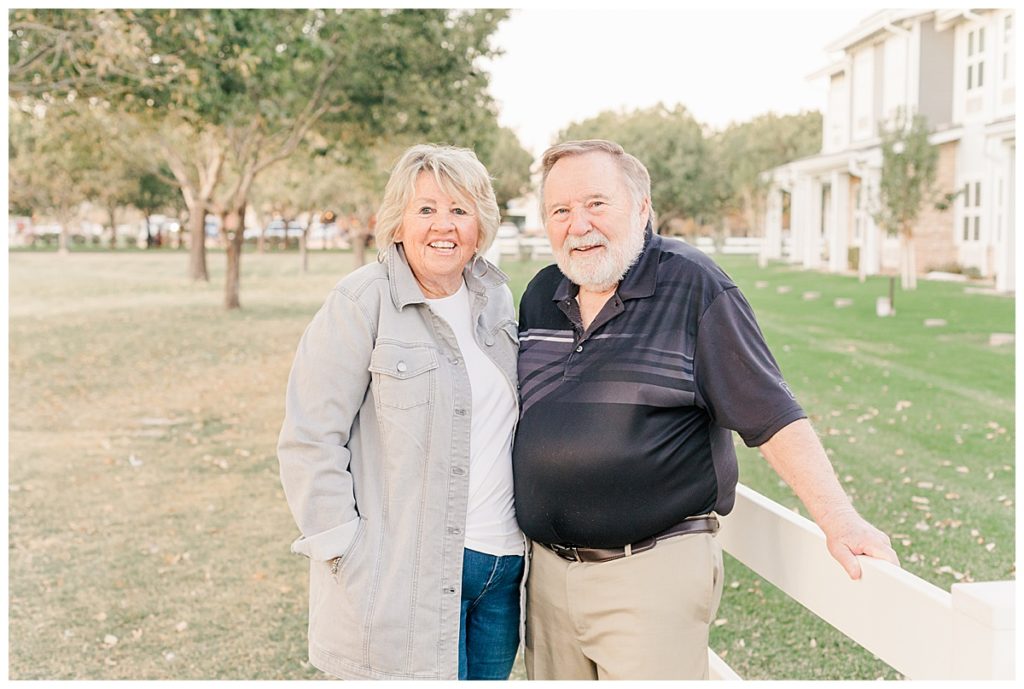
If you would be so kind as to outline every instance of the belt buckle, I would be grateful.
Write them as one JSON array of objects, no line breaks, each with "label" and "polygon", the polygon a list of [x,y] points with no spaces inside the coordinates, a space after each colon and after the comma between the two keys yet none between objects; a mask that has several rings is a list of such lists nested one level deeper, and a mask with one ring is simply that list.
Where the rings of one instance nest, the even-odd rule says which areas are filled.
[{"label": "belt buckle", "polygon": [[551,550],[557,555],[563,559],[572,561],[581,562],[581,560],[575,547],[570,547],[559,544],[548,544]]}]

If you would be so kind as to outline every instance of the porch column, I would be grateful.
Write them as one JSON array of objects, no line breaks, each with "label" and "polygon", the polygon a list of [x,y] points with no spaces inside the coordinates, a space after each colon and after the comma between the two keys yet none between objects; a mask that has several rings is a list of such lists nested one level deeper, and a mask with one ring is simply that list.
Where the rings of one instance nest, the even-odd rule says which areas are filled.
[{"label": "porch column", "polygon": [[762,267],[767,260],[777,260],[782,258],[782,222],[783,192],[780,188],[773,186],[767,194],[765,218],[764,223],[764,236],[759,257],[759,261]]},{"label": "porch column", "polygon": [[834,170],[831,174],[831,185],[830,232],[828,237],[829,245],[829,271],[835,273],[842,273],[848,268],[849,220],[849,173]]},{"label": "porch column", "polygon": [[875,275],[880,272],[881,258],[881,232],[867,208],[876,207],[879,202],[878,194],[880,170],[870,168],[862,178],[862,184],[861,193],[866,196],[866,203],[862,203],[863,223],[864,230],[861,245],[859,267],[859,276],[862,281],[869,275]]},{"label": "porch column", "polygon": [[822,208],[823,198],[823,185],[819,179],[807,179],[806,183],[805,210],[803,218],[804,222],[804,239],[802,261],[802,266],[806,269],[817,269],[821,263]]}]

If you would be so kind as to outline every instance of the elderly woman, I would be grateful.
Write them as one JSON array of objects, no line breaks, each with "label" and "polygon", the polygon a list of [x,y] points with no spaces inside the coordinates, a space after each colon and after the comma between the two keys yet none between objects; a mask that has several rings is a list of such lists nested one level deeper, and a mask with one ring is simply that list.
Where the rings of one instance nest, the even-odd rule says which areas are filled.
[{"label": "elderly woman", "polygon": [[301,338],[287,387],[285,418],[278,445],[282,481],[288,502],[301,533],[291,549],[310,558],[309,654],[312,665],[337,677],[357,679],[507,679],[519,644],[520,586],[524,571],[524,539],[515,520],[510,452],[518,408],[516,385],[517,331],[507,277],[480,257],[496,236],[499,214],[488,173],[470,150],[419,144],[404,152],[387,182],[375,232],[381,260],[352,272],[335,286]]}]

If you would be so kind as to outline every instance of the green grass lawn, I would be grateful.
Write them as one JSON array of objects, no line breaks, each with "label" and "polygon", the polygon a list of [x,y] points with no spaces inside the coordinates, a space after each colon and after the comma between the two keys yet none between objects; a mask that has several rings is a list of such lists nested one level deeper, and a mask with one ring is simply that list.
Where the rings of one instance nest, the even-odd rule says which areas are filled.
[{"label": "green grass lawn", "polygon": [[[224,255],[210,254],[211,284],[192,284],[186,277],[187,255],[160,251],[119,254],[16,252],[10,254],[9,666],[11,679],[115,679],[302,679],[323,677],[305,662],[307,567],[287,549],[296,532],[280,488],[275,450],[287,374],[298,338],[329,289],[352,266],[349,253],[311,254],[311,273],[300,274],[296,252],[243,255],[242,311],[226,313],[221,308]],[[730,258],[722,263],[745,291],[786,376],[822,436],[839,475],[862,513],[890,534],[906,569],[946,589],[956,581],[1014,578],[1013,346],[989,347],[989,332],[1013,332],[1013,299],[965,293],[962,285],[922,282],[916,294],[897,293],[897,317],[883,320],[874,316],[874,297],[886,293],[887,281],[828,276],[775,266],[760,272],[749,258]],[[870,678],[899,676],[731,559],[723,602],[711,646],[746,678]],[[741,450],[741,481],[785,505],[798,504],[754,451]],[[540,264],[506,263],[517,297]],[[944,327],[924,328],[925,318],[944,318]],[[837,310],[834,298],[852,298],[853,305]],[[813,290],[821,297],[805,302],[802,293]]]}]

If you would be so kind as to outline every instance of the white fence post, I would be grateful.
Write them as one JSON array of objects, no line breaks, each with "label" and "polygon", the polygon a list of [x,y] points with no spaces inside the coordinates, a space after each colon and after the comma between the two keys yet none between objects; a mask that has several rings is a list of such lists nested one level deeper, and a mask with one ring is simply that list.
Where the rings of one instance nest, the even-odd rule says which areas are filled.
[{"label": "white fence post", "polygon": [[954,657],[952,665],[952,679],[1014,679],[1015,581],[1000,581],[953,584],[952,591]]}]

